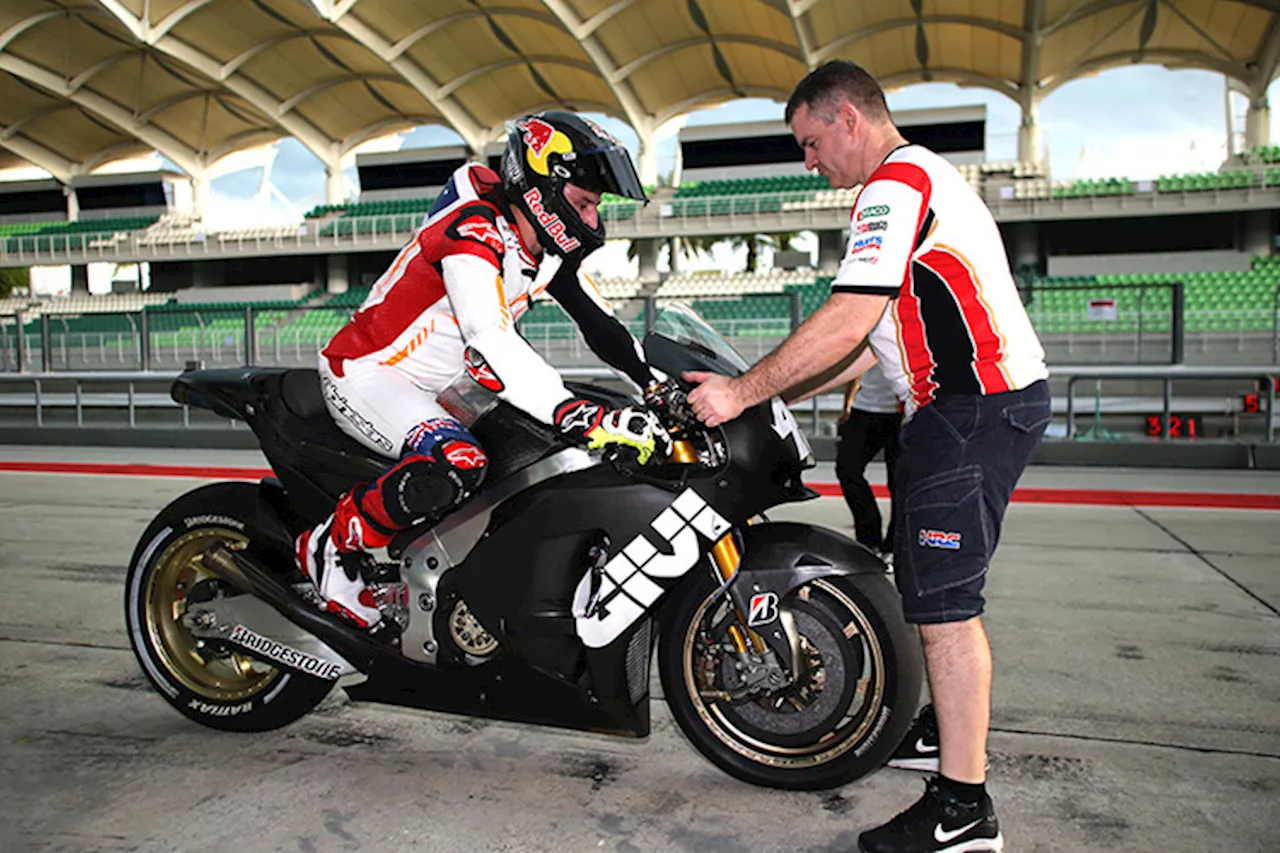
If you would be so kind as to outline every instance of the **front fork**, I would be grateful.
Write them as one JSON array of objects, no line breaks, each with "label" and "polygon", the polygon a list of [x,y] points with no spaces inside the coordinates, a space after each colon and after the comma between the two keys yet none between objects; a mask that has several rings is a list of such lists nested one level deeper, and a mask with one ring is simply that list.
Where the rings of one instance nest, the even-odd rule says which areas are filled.
[{"label": "front fork", "polygon": [[754,673],[748,682],[756,681],[775,689],[795,677],[799,669],[800,645],[793,614],[782,605],[782,598],[778,593],[738,576],[742,561],[736,530],[730,529],[712,548],[711,557],[733,605],[736,621],[728,626],[727,632],[745,673]]},{"label": "front fork", "polygon": [[[742,561],[736,529],[730,529],[714,545],[711,552],[713,562],[733,604],[736,621],[728,626],[727,631],[745,675],[750,672],[754,676],[747,679],[776,689],[794,678],[799,669],[800,645],[792,612],[782,607],[781,595],[758,584],[740,582],[737,577]],[[697,464],[697,452],[689,441],[677,440],[672,443],[671,462]]]}]

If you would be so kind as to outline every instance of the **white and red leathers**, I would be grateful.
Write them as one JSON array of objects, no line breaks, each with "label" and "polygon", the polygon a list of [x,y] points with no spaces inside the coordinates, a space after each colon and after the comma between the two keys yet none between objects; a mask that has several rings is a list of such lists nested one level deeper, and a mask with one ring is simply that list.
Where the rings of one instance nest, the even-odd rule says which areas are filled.
[{"label": "white and red leathers", "polygon": [[372,288],[359,310],[320,353],[319,371],[326,404],[339,428],[372,450],[401,460],[375,483],[355,489],[340,501],[333,518],[298,539],[299,566],[318,584],[322,597],[338,602],[329,608],[362,625],[377,623],[378,610],[358,597],[363,589],[355,556],[365,549],[385,546],[395,533],[425,519],[442,516],[472,495],[481,483],[487,458],[475,439],[439,405],[435,397],[466,371],[475,381],[544,423],[555,424],[555,411],[572,398],[557,373],[516,331],[515,322],[544,290],[555,298],[579,327],[592,350],[643,388],[652,380],[638,344],[614,316],[589,279],[551,255],[536,256],[522,240],[503,203],[499,175],[484,167],[468,163],[455,172],[416,234]]}]

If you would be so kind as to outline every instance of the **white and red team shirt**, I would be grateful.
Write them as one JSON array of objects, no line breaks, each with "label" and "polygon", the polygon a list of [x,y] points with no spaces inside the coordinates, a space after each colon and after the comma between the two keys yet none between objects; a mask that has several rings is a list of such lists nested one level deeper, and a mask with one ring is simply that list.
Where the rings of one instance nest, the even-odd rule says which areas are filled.
[{"label": "white and red team shirt", "polygon": [[964,394],[985,395],[1021,389],[1048,376],[1041,345],[1027,315],[1013,279],[1000,233],[986,205],[948,161],[919,145],[908,145],[895,149],[867,179],[854,204],[847,252],[832,283],[832,293],[888,295],[892,301],[868,338],[870,346],[899,397],[905,401],[907,416],[940,396]]},{"label": "white and red team shirt", "polygon": [[[469,164],[459,167],[425,219],[421,229],[376,282],[353,318],[331,340],[321,353],[337,376],[374,366],[399,370],[426,393],[438,394],[458,378],[465,367],[475,380],[546,423],[552,423],[554,408],[570,395],[556,371],[541,358],[516,331],[514,322],[530,308],[532,299],[548,288],[561,260],[544,255],[542,262],[535,258],[497,204],[485,198],[500,184],[499,175],[481,165]],[[589,280],[582,276],[582,286],[601,313],[612,313]]]}]

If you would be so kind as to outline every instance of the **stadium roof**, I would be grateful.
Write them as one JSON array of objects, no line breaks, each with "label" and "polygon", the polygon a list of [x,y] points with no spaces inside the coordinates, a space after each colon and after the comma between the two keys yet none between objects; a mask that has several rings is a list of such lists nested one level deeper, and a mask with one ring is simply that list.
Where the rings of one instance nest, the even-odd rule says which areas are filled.
[{"label": "stadium roof", "polygon": [[96,0],[5,0],[0,6],[0,165],[35,164],[64,180],[113,160],[154,149],[194,175],[232,151],[293,135],[335,172],[344,153],[367,139],[430,122],[452,127],[476,151],[497,135],[506,119],[551,106],[611,114],[629,123],[644,141],[663,121],[740,96],[785,99],[807,69],[836,56],[861,62],[890,89],[921,81],[944,81],[995,88],[1029,107],[1036,99],[1068,80],[1112,66],[1141,62],[1220,71],[1260,104],[1280,62],[1280,0],[715,0]]}]

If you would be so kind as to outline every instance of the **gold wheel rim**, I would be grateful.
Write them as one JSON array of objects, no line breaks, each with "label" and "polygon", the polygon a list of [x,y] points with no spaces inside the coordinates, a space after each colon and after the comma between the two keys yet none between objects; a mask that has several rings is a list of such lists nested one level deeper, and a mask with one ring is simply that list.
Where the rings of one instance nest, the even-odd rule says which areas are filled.
[{"label": "gold wheel rim", "polygon": [[868,618],[861,608],[840,590],[824,580],[817,580],[809,584],[831,596],[845,609],[852,620],[846,627],[846,637],[859,636],[864,651],[863,670],[856,678],[856,688],[848,708],[858,708],[861,714],[847,714],[828,735],[805,747],[787,747],[763,742],[742,731],[725,716],[717,702],[702,698],[698,676],[693,667],[701,625],[715,596],[708,595],[690,622],[684,638],[682,659],[685,688],[699,717],[717,740],[738,754],[756,763],[780,769],[800,769],[824,765],[846,753],[861,741],[868,728],[877,724],[883,713],[885,684],[883,648]]},{"label": "gold wheel rim", "polygon": [[202,527],[190,531],[170,543],[157,558],[147,584],[144,597],[146,625],[151,644],[165,668],[187,689],[200,696],[222,703],[240,702],[262,691],[279,676],[279,671],[244,655],[233,653],[226,657],[206,656],[197,645],[197,640],[182,621],[186,608],[186,595],[197,583],[216,577],[203,566],[203,552],[217,541],[234,550],[243,550],[249,539],[240,531],[219,527]]}]

